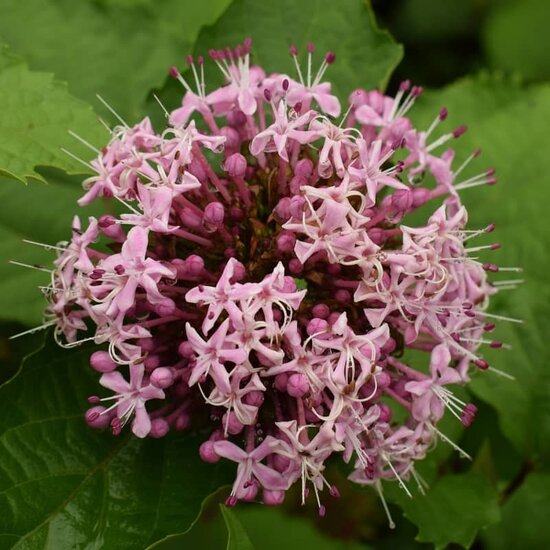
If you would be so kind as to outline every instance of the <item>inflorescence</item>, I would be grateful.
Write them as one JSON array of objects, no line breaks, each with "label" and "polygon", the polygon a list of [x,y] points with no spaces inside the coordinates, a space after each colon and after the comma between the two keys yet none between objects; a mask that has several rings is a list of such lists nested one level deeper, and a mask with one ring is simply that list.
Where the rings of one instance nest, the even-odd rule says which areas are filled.
[{"label": "inflorescence", "polygon": [[[266,75],[260,67],[250,65],[250,39],[241,46],[209,52],[228,84],[206,94],[203,59],[188,59],[195,90],[175,67],[169,72],[186,88],[181,107],[167,114],[167,128],[157,134],[147,117],[132,128],[123,121],[111,131],[111,140],[87,166],[95,173],[84,182],[83,206],[102,196],[122,205],[125,214],[90,218],[84,227],[75,217],[70,241],[51,247],[58,252],[50,286],[45,289],[49,302],[46,326],[54,326],[56,341],[68,348],[89,340],[104,346],[90,356],[91,367],[100,373],[99,383],[111,395],[90,397],[86,420],[92,428],[110,428],[115,436],[129,423],[135,436],[160,438],[173,430],[210,430],[200,448],[202,460],[213,463],[224,457],[237,463],[237,473],[227,504],[261,498],[266,504],[280,504],[290,486],[300,481],[303,501],[312,488],[321,516],[325,513],[320,493],[326,488],[333,497],[339,492],[324,475],[327,459],[338,454],[350,467],[349,480],[381,491],[380,480],[397,480],[406,492],[409,477],[424,485],[414,466],[440,438],[465,454],[436,427],[446,409],[467,427],[475,419],[476,407],[458,397],[449,387],[468,383],[470,368],[491,369],[479,350],[482,345],[503,346],[487,337],[498,320],[516,321],[487,313],[488,298],[498,290],[512,288],[517,281],[488,282],[488,272],[516,271],[479,260],[479,255],[500,245],[471,246],[471,241],[495,228],[465,229],[468,214],[459,197],[460,190],[496,182],[493,169],[463,180],[462,172],[479,150],[454,169],[454,151],[445,147],[467,129],[463,126],[436,138],[432,135],[448,114],[443,108],[427,130],[416,130],[406,115],[423,90],[403,81],[395,98],[360,89],[351,93],[346,113],[323,76],[336,57],[328,52],[316,74],[312,74],[313,46],[308,44],[307,68],[299,66],[297,49],[291,46],[299,80],[283,74]],[[405,422],[394,420],[396,407],[405,411]],[[407,359],[407,350],[416,350],[414,369]],[[432,214],[418,225],[420,207]]]}]

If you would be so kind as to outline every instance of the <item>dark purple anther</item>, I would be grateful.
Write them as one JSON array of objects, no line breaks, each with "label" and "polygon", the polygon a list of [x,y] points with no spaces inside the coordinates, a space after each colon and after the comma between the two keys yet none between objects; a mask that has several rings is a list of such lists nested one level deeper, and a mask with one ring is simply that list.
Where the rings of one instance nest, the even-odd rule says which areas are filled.
[{"label": "dark purple anther", "polygon": [[452,132],[453,137],[456,138],[457,138],[464,134],[467,130],[467,126],[463,125],[461,125]]}]

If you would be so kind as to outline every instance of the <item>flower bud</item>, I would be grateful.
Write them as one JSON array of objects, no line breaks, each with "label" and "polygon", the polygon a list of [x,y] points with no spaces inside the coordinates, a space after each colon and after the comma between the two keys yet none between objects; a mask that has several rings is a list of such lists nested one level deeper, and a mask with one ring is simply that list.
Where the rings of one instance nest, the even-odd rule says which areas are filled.
[{"label": "flower bud", "polygon": [[224,164],[224,168],[228,174],[232,177],[242,178],[244,176],[247,166],[247,162],[244,156],[239,153],[234,153],[226,159]]}]

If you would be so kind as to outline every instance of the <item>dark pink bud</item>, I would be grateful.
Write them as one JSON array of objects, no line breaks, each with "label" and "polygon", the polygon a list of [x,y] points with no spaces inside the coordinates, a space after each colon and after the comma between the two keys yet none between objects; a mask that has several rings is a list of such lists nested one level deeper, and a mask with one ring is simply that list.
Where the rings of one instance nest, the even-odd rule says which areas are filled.
[{"label": "dark pink bud", "polygon": [[296,275],[298,275],[302,273],[304,265],[296,258],[294,258],[290,260],[289,264],[289,268],[290,272]]},{"label": "dark pink bud", "polygon": [[318,513],[321,518],[325,517],[326,513],[326,507],[324,505],[320,505],[322,506],[319,506]]},{"label": "dark pink bud", "polygon": [[300,176],[304,178],[308,178],[312,175],[314,166],[312,161],[308,158],[304,158],[299,160],[294,167],[294,173],[296,176]]},{"label": "dark pink bud", "polygon": [[316,317],[322,320],[326,320],[328,317],[330,313],[330,309],[326,304],[320,303],[322,304],[316,304],[312,309],[312,314]]},{"label": "dark pink bud", "polygon": [[302,108],[302,102],[297,102],[294,106],[293,108],[295,112],[299,114],[301,112]]},{"label": "dark pink bud", "polygon": [[282,83],[282,87],[285,92],[288,90],[289,86],[289,80],[285,78]]},{"label": "dark pink bud", "polygon": [[391,420],[392,416],[392,412],[390,407],[385,403],[378,403],[378,406],[380,410],[380,414],[379,419],[382,422],[388,422]]},{"label": "dark pink bud", "polygon": [[411,90],[411,94],[413,97],[417,97],[421,95],[422,94],[424,90],[423,87],[419,86],[413,86],[413,88]]},{"label": "dark pink bud", "polygon": [[180,73],[176,66],[171,66],[169,70],[169,75],[174,78],[178,78],[180,77]]},{"label": "dark pink bud", "polygon": [[329,489],[329,491],[330,495],[336,498],[340,498],[340,494],[338,488],[334,485],[332,485]]},{"label": "dark pink bud", "polygon": [[265,90],[264,88],[264,96],[266,100],[266,101],[270,102],[272,97],[271,91],[270,90],[266,88]]},{"label": "dark pink bud", "polygon": [[263,404],[264,400],[264,395],[262,391],[251,391],[243,397],[243,402],[247,404],[255,407],[259,407]]},{"label": "dark pink bud", "polygon": [[151,421],[151,427],[150,431],[148,435],[154,438],[161,438],[167,435],[170,429],[169,423],[163,418],[156,418]]},{"label": "dark pink bud", "polygon": [[240,147],[241,139],[238,132],[233,128],[229,126],[225,126],[220,129],[219,134],[226,138],[225,145],[225,151],[238,149]]},{"label": "dark pink bud", "polygon": [[174,377],[173,373],[171,369],[166,367],[160,367],[155,369],[152,373],[150,377],[150,381],[152,385],[158,388],[164,389],[172,385],[174,381]]},{"label": "dark pink bud", "polygon": [[309,392],[310,388],[307,378],[304,374],[299,373],[295,373],[289,376],[287,386],[287,393],[293,397],[298,398],[302,397]]},{"label": "dark pink bud", "polygon": [[185,267],[187,274],[194,277],[202,274],[204,270],[204,262],[203,258],[197,255],[191,255],[184,260],[185,264]]},{"label": "dark pink bud", "polygon": [[264,488],[262,495],[262,499],[264,504],[271,506],[277,506],[283,503],[285,496],[285,491],[265,490]]},{"label": "dark pink bud", "polygon": [[282,222],[286,222],[291,216],[291,208],[290,210],[291,203],[291,199],[288,197],[282,197],[274,208],[274,212],[277,216]]},{"label": "dark pink bud", "polygon": [[227,158],[224,163],[224,168],[228,174],[232,177],[243,177],[245,173],[247,167],[247,163],[246,159],[242,154],[238,153],[234,153]]},{"label": "dark pink bud", "polygon": [[214,442],[210,441],[206,441],[200,445],[199,450],[199,454],[202,460],[208,463],[215,463],[220,460],[220,456],[215,452],[214,447]]},{"label": "dark pink bud", "polygon": [[244,429],[244,425],[239,421],[236,415],[233,411],[229,411],[231,412],[226,412],[223,416],[222,421],[222,425],[227,427],[228,433],[235,435],[240,433]]},{"label": "dark pink bud", "polygon": [[307,49],[308,53],[314,53],[315,49],[315,47],[313,43],[312,42],[308,42],[307,45]]},{"label": "dark pink bud", "polygon": [[416,208],[424,204],[429,200],[430,196],[430,190],[424,187],[420,187],[412,190],[413,202],[413,207]]},{"label": "dark pink bud", "polygon": [[339,289],[334,293],[334,298],[339,302],[344,305],[348,305],[352,303],[352,296],[350,292],[348,290],[344,289]]},{"label": "dark pink bud", "polygon": [[109,414],[104,414],[107,408],[100,406],[96,406],[87,410],[85,414],[85,420],[88,425],[93,428],[98,429],[103,429],[108,427],[110,422]]},{"label": "dark pink bud", "polygon": [[274,385],[277,390],[283,392],[285,392],[287,387],[288,381],[288,375],[285,373],[281,373],[275,376]]},{"label": "dark pink bud", "polygon": [[231,207],[230,212],[230,217],[232,221],[237,222],[241,222],[245,219],[245,215],[243,210],[241,208],[235,207]]},{"label": "dark pink bud", "polygon": [[493,223],[491,223],[485,228],[485,232],[489,233],[493,232],[496,227],[497,226]]},{"label": "dark pink bud", "polygon": [[217,226],[221,225],[224,220],[224,209],[223,205],[219,202],[210,202],[206,207],[204,211],[204,223],[211,224]]},{"label": "dark pink bud", "polygon": [[178,348],[178,352],[181,356],[185,358],[189,358],[193,356],[194,352],[191,344],[187,341],[184,341],[179,344]]},{"label": "dark pink bud", "polygon": [[391,203],[393,207],[399,211],[404,212],[408,210],[412,206],[414,201],[414,197],[413,192],[408,190],[400,189],[391,194]]},{"label": "dark pink bud", "polygon": [[295,175],[291,180],[289,183],[289,189],[292,194],[295,195],[299,194],[300,192],[301,187],[308,184],[308,180],[305,177],[301,176]]},{"label": "dark pink bud", "polygon": [[448,109],[445,107],[444,107],[440,110],[439,115],[439,117],[440,121],[444,121],[447,118],[448,114]]},{"label": "dark pink bud", "polygon": [[190,66],[194,65],[193,64],[193,56],[191,55],[187,55],[186,60],[187,64]]},{"label": "dark pink bud", "polygon": [[108,352],[102,351],[96,351],[91,355],[90,360],[90,366],[95,370],[102,373],[112,372],[117,368],[117,364],[113,361]]},{"label": "dark pink bud", "polygon": [[499,341],[495,340],[490,343],[490,347],[496,349],[502,348],[503,344],[501,341]]},{"label": "dark pink bud", "polygon": [[160,358],[158,355],[154,354],[150,354],[145,358],[144,365],[147,370],[152,370],[157,368],[160,364]]},{"label": "dark pink bud", "polygon": [[330,65],[334,63],[336,59],[336,56],[334,52],[329,51],[325,56],[325,59],[326,63]]},{"label": "dark pink bud", "polygon": [[293,251],[296,240],[296,236],[294,233],[287,231],[283,231],[276,237],[277,248],[280,252],[285,253],[289,253]]},{"label": "dark pink bud", "polygon": [[485,332],[492,332],[496,327],[495,323],[486,323],[483,328]]},{"label": "dark pink bud", "polygon": [[298,51],[296,47],[297,46],[292,45],[290,46],[289,47],[289,51],[292,56],[296,56],[298,55]]}]

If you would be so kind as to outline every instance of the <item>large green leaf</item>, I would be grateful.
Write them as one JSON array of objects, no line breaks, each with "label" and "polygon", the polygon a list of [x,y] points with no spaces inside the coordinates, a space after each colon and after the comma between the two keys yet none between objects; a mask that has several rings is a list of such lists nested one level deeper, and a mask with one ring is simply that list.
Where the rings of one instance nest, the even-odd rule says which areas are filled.
[{"label": "large green leaf", "polygon": [[0,538],[0,548],[37,549],[107,548],[112,549],[142,548],[172,533],[184,532],[194,521],[203,499],[226,480],[222,465],[207,465],[198,456],[199,438],[191,434],[169,437],[159,440],[138,440],[128,432],[117,438],[108,433],[99,433],[88,428],[83,419],[87,396],[97,390],[96,378],[87,365],[88,349],[62,352],[50,342],[45,348],[28,359],[18,375],[0,388]]},{"label": "large green leaf", "polygon": [[239,519],[233,511],[222,504],[220,504],[220,508],[228,533],[227,550],[253,550],[254,548],[247,533]]},{"label": "large green leaf", "polygon": [[[84,147],[68,134],[68,129],[78,133],[85,139],[92,142],[101,141],[105,136],[105,130],[101,128],[90,106],[70,95],[67,90],[66,85],[53,79],[51,74],[31,71],[21,60],[8,52],[6,48],[0,47],[0,104],[2,109],[0,119],[0,174],[25,182],[30,178],[44,181],[43,177],[34,169],[38,166],[51,166],[62,169],[70,173],[83,173],[87,169],[62,151],[61,147],[68,148],[75,153],[90,156],[82,152]],[[2,21],[5,14],[5,5],[2,14]]]},{"label": "large green leaf", "polygon": [[417,540],[421,542],[428,542],[433,543],[436,549],[443,549],[449,544],[454,542],[468,548],[472,543],[479,529],[499,521],[500,514],[495,493],[485,478],[473,473],[445,476],[438,481],[425,497],[411,499],[403,502],[404,513],[419,529]]},{"label": "large green leaf", "polygon": [[[235,0],[214,25],[203,28],[199,35],[195,48],[195,54],[204,55],[212,48],[223,48],[241,43],[247,35],[253,38],[252,62],[260,65],[268,72],[287,73],[296,77],[294,64],[289,53],[289,45],[296,45],[301,54],[300,59],[305,69],[306,44],[310,41],[315,44],[316,50],[314,69],[319,66],[326,51],[336,52],[336,62],[328,69],[325,80],[333,82],[335,92],[344,100],[355,88],[384,88],[392,72],[402,58],[402,47],[394,42],[390,35],[377,27],[369,3],[362,0],[342,0],[338,3],[327,0],[280,0],[276,2],[259,2],[255,0]],[[180,85],[169,81],[160,95],[168,106],[174,107],[183,93]],[[222,83],[221,73],[212,64],[207,67],[206,80],[210,89]]]},{"label": "large green leaf", "polygon": [[199,29],[203,24],[212,23],[228,4],[230,0],[159,0],[124,1],[102,0],[24,0],[2,0],[2,16],[0,20],[0,41],[6,42],[27,59],[33,68],[51,71],[69,83],[69,91],[88,101],[95,100],[95,94],[101,94],[124,116],[133,119],[142,115],[141,108],[149,90],[163,81],[169,67],[182,60],[191,50]]},{"label": "large green leaf", "polygon": [[550,16],[550,3],[546,0],[510,0],[506,2],[500,2],[490,14],[484,26],[482,37],[490,64],[495,68],[518,73],[532,80],[541,81],[550,78],[550,63],[548,52],[550,45],[550,37],[547,31],[547,27]]},{"label": "large green leaf", "polygon": [[550,124],[550,86],[545,86],[524,89],[510,81],[485,76],[460,82],[441,91],[428,93],[414,109],[413,116],[426,125],[443,104],[449,108],[449,122],[445,122],[447,129],[465,122],[470,130],[452,145],[463,160],[475,147],[482,147],[483,153],[469,173],[480,172],[490,165],[496,167],[499,183],[495,186],[463,191],[463,199],[468,208],[472,227],[482,227],[493,221],[498,228],[489,238],[502,243],[502,249],[484,257],[503,266],[524,266],[524,274],[505,273],[494,276],[495,280],[525,278],[527,283],[518,290],[499,294],[493,300],[492,311],[525,319],[525,324],[502,323],[496,336],[513,346],[513,350],[488,350],[485,355],[493,366],[514,375],[514,382],[489,371],[476,375],[471,385],[476,394],[492,405],[498,411],[502,430],[519,451],[534,458],[549,449],[550,435],[550,372],[547,367],[550,355],[546,341],[550,326],[547,309],[550,302],[550,288],[546,280],[550,268],[548,220],[547,206],[550,201],[550,175],[544,168],[547,158],[547,137]]},{"label": "large green leaf", "polygon": [[55,256],[54,252],[35,245],[23,243],[23,238],[47,244],[55,244],[70,237],[71,220],[74,214],[78,214],[84,222],[90,214],[99,215],[104,207],[99,203],[83,209],[78,207],[76,201],[83,192],[78,178],[65,176],[60,172],[50,172],[47,176],[49,184],[33,183],[27,186],[22,186],[16,182],[0,177],[0,269],[0,318],[14,320],[30,325],[39,325],[46,302],[37,286],[49,284],[50,278],[47,273],[40,271],[9,264],[8,259],[29,264],[39,264],[49,269]]},{"label": "large green leaf", "polygon": [[548,511],[550,507],[550,474],[530,474],[523,484],[502,507],[502,522],[488,530],[483,538],[488,550],[514,550],[519,548],[532,549],[550,548],[550,525],[548,521]]}]

